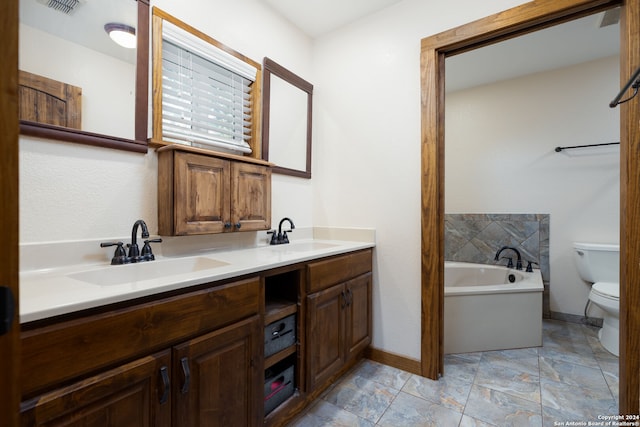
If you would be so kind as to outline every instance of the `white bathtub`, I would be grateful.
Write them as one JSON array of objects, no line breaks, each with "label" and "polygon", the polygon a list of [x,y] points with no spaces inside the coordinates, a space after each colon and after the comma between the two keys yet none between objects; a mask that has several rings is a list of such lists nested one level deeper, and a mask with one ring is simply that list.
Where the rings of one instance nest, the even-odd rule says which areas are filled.
[{"label": "white bathtub", "polygon": [[542,306],[543,284],[540,270],[536,269],[531,273],[498,266],[446,261],[445,266],[444,329],[444,354],[495,350],[542,346]]}]

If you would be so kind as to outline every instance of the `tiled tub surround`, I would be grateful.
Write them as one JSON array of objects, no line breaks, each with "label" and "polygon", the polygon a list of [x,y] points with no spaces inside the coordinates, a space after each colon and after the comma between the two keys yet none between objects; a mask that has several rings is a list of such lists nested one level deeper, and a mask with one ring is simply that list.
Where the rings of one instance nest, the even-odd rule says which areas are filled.
[{"label": "tiled tub surround", "polygon": [[[150,278],[142,276],[136,282],[101,285],[76,279],[83,275],[94,277],[96,271],[108,274],[110,270],[135,267],[131,265],[111,266],[110,261],[114,248],[100,248],[99,241],[62,242],[21,245],[20,300],[20,321],[23,323],[103,305],[240,276],[322,257],[335,255],[375,246],[375,229],[343,229],[314,227],[297,229],[291,235],[291,245],[267,245],[267,236],[265,232],[243,234],[240,239],[226,236],[195,236],[163,239],[162,243],[152,245],[157,260],[145,262],[143,267],[161,267],[159,263],[192,257],[202,260],[210,258],[221,263],[215,268],[184,272],[179,274]],[[129,238],[102,239],[101,241],[120,241],[129,242]]]},{"label": "tiled tub surround", "polygon": [[[495,264],[506,265],[506,260],[495,261],[494,258],[497,250],[504,246],[516,247],[521,253],[523,261],[523,267],[527,267],[525,261],[533,261],[538,263],[541,271],[544,285],[543,308],[543,314],[545,318],[551,317],[549,306],[549,284],[550,278],[549,255],[549,228],[550,218],[549,214],[445,214],[445,260],[486,264]],[[503,256],[516,256],[510,252],[503,252]]]},{"label": "tiled tub surround", "polygon": [[602,348],[597,337],[597,328],[554,320],[545,320],[543,330],[543,346],[525,349],[446,355],[443,379],[435,381],[365,359],[333,386],[291,425],[296,427],[371,426],[395,427],[424,425],[449,427],[490,426],[552,426],[556,423],[572,421],[579,423],[598,422],[598,416],[618,415],[618,359]]}]

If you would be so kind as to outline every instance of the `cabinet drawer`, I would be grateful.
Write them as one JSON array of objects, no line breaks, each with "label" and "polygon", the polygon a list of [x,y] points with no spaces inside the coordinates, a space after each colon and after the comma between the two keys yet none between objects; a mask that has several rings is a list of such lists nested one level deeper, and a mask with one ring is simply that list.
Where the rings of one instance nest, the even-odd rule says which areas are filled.
[{"label": "cabinet drawer", "polygon": [[308,267],[308,292],[312,293],[329,287],[333,285],[350,279],[372,270],[372,252],[370,249],[309,264]]},{"label": "cabinet drawer", "polygon": [[28,397],[57,383],[70,380],[156,350],[258,313],[259,309],[260,278],[257,277],[165,298],[79,319],[59,323],[25,332],[21,334],[22,352],[21,382],[23,397]]}]

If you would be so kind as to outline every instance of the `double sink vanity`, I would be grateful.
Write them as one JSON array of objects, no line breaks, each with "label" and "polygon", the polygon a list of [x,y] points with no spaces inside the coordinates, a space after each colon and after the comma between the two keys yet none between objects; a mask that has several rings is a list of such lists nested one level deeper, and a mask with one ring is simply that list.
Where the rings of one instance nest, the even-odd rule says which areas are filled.
[{"label": "double sink vanity", "polygon": [[[371,340],[371,278],[374,231],[318,229],[297,230],[291,244],[269,245],[264,241],[251,246],[193,250],[177,254],[170,250],[171,238],[160,244],[154,261],[122,265],[90,262],[94,257],[86,256],[88,263],[21,271],[22,379],[22,422],[24,426],[93,424],[127,426],[237,426],[282,425],[294,417],[360,358]],[[56,251],[56,248],[40,249],[29,248],[22,251]]]}]

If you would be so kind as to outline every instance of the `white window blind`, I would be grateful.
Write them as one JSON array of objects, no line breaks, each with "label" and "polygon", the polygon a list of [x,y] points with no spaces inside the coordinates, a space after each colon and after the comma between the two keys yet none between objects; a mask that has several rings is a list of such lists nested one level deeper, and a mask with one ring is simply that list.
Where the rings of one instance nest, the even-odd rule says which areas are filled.
[{"label": "white window blind", "polygon": [[172,142],[195,145],[211,146],[242,153],[250,153],[251,149],[247,141],[251,140],[252,104],[252,85],[256,78],[257,70],[249,64],[164,20],[163,25],[162,64],[162,119],[163,139]]}]

